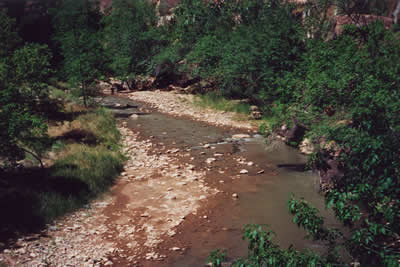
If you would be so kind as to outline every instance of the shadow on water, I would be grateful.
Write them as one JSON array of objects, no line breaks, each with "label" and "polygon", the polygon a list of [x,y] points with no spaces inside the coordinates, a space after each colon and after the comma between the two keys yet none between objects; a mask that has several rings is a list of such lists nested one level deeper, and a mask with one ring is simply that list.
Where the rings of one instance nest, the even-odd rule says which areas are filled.
[{"label": "shadow on water", "polygon": [[276,166],[279,168],[285,168],[285,169],[299,172],[303,172],[307,170],[307,165],[303,163],[299,164],[277,164]]}]

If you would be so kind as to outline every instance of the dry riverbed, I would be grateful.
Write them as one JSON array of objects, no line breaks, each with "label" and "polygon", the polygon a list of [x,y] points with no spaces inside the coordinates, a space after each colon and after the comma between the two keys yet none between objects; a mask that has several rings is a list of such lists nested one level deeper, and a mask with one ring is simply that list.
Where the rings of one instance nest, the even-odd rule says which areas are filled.
[{"label": "dry riverbed", "polygon": [[[120,121],[118,126],[123,138],[123,149],[127,157],[124,171],[108,194],[94,202],[88,207],[62,218],[39,233],[21,238],[11,247],[0,252],[0,263],[5,263],[10,266],[147,266],[168,265],[169,259],[175,255],[184,253],[188,246],[187,238],[180,235],[180,227],[200,227],[205,222],[212,226],[209,216],[213,216],[208,208],[216,207],[221,199],[233,201],[239,196],[223,186],[228,183],[250,172],[264,172],[242,158],[236,158],[231,154],[212,150],[212,146],[205,144],[203,149],[209,152],[199,152],[203,157],[197,157],[188,149],[177,148],[173,142],[165,143],[156,140],[151,136],[144,136],[138,130],[128,128],[126,121]],[[193,107],[191,95],[178,95],[171,92],[134,92],[127,96],[133,100],[145,102],[162,112],[178,116],[183,116],[215,125],[238,129],[237,134],[255,130],[255,126],[245,121],[239,122],[234,119],[234,114]]]}]

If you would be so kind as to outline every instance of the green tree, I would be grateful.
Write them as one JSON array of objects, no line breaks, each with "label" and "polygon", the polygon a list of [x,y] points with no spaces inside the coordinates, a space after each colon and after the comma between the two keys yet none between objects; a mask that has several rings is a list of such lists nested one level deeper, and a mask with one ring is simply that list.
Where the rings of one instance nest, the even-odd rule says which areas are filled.
[{"label": "green tree", "polygon": [[[400,71],[400,42],[393,32],[385,29],[381,22],[362,27],[350,26],[337,39],[329,41],[309,40],[303,67],[304,79],[300,80],[293,91],[295,95],[287,111],[289,116],[297,116],[302,124],[310,126],[308,135],[317,143],[323,140],[335,143],[335,147],[321,146],[312,159],[317,169],[326,170],[326,158],[337,161],[340,172],[330,180],[330,187],[325,196],[327,208],[333,208],[337,218],[348,230],[348,234],[344,235],[333,229],[324,228],[323,218],[318,216],[318,211],[303,200],[290,199],[289,210],[294,216],[294,222],[305,229],[313,239],[325,241],[331,253],[324,255],[326,260],[331,263],[340,263],[340,250],[347,252],[353,262],[358,262],[363,266],[397,266],[400,258],[400,248],[398,244],[400,233],[399,223],[400,217],[400,91],[400,79],[398,75]],[[263,257],[267,260],[276,254],[266,253]],[[333,115],[325,113],[328,107],[332,110]]]},{"label": "green tree", "polygon": [[87,106],[88,98],[88,88],[93,85],[97,79],[101,77],[102,69],[104,62],[104,55],[101,42],[102,37],[101,32],[101,23],[100,25],[101,15],[99,9],[99,4],[97,1],[81,0],[63,0],[60,4],[54,11],[54,20],[56,31],[55,38],[59,45],[63,59],[63,71],[67,79],[73,87],[78,88],[83,99],[85,106]]},{"label": "green tree", "polygon": [[26,44],[15,51],[12,57],[13,69],[15,79],[19,81],[19,83],[23,85],[21,88],[21,93],[32,99],[36,97],[44,99],[48,97],[48,85],[47,81],[52,73],[50,69],[51,53],[47,46],[48,45],[41,45],[31,43],[33,44]]},{"label": "green tree", "polygon": [[0,12],[0,20],[7,26],[0,29],[0,38],[8,45],[1,48],[0,73],[0,155],[12,162],[24,158],[25,152],[30,154],[40,161],[40,156],[43,146],[43,138],[46,134],[46,125],[35,107],[39,98],[44,96],[43,91],[46,87],[46,82],[50,72],[49,66],[50,56],[49,51],[46,46],[27,44],[20,48],[16,48],[18,38],[18,34],[15,30],[15,21],[7,17],[6,12]]},{"label": "green tree", "polygon": [[146,66],[152,53],[152,40],[151,36],[153,27],[156,25],[156,18],[153,5],[144,0],[115,0],[103,20],[104,24],[104,45],[106,54],[110,61],[109,66],[116,78],[120,79],[124,82],[129,78],[133,78],[137,75],[143,73],[147,70]]}]

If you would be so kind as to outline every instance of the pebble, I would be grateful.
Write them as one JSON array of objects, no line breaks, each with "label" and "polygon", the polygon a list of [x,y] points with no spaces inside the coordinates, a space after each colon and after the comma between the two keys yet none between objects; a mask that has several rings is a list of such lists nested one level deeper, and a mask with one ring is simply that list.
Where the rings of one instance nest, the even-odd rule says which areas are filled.
[{"label": "pebble", "polygon": [[237,193],[233,193],[232,196],[234,198],[238,198],[239,197]]},{"label": "pebble", "polygon": [[213,162],[217,160],[214,158],[208,158],[206,161],[207,164],[211,164]]},{"label": "pebble", "polygon": [[243,168],[240,172],[240,174],[247,174],[248,172],[248,170],[244,169]]}]

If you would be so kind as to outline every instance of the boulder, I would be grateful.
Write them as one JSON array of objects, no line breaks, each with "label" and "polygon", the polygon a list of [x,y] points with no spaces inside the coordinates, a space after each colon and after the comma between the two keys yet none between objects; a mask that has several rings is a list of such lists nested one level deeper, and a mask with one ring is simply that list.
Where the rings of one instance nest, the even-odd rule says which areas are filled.
[{"label": "boulder", "polygon": [[261,111],[260,111],[258,106],[253,105],[251,106],[250,107],[250,118],[253,119],[258,120],[262,118],[262,114]]},{"label": "boulder", "polygon": [[299,149],[301,153],[308,155],[313,153],[314,151],[314,146],[311,141],[310,139],[306,138],[301,142],[300,146],[299,144]]},{"label": "boulder", "polygon": [[286,126],[284,127],[282,126],[281,130],[277,133],[283,137],[287,144],[290,144],[294,142],[297,143],[301,142],[305,133],[306,129],[305,127],[299,124],[296,118],[293,118],[293,127],[289,129],[288,130]]},{"label": "boulder", "polygon": [[333,156],[328,152],[324,150],[322,158],[324,163],[318,168],[320,179],[320,186],[322,190],[325,190],[330,187],[334,180],[340,180],[344,175],[344,173],[341,167],[342,167],[337,157]]}]

